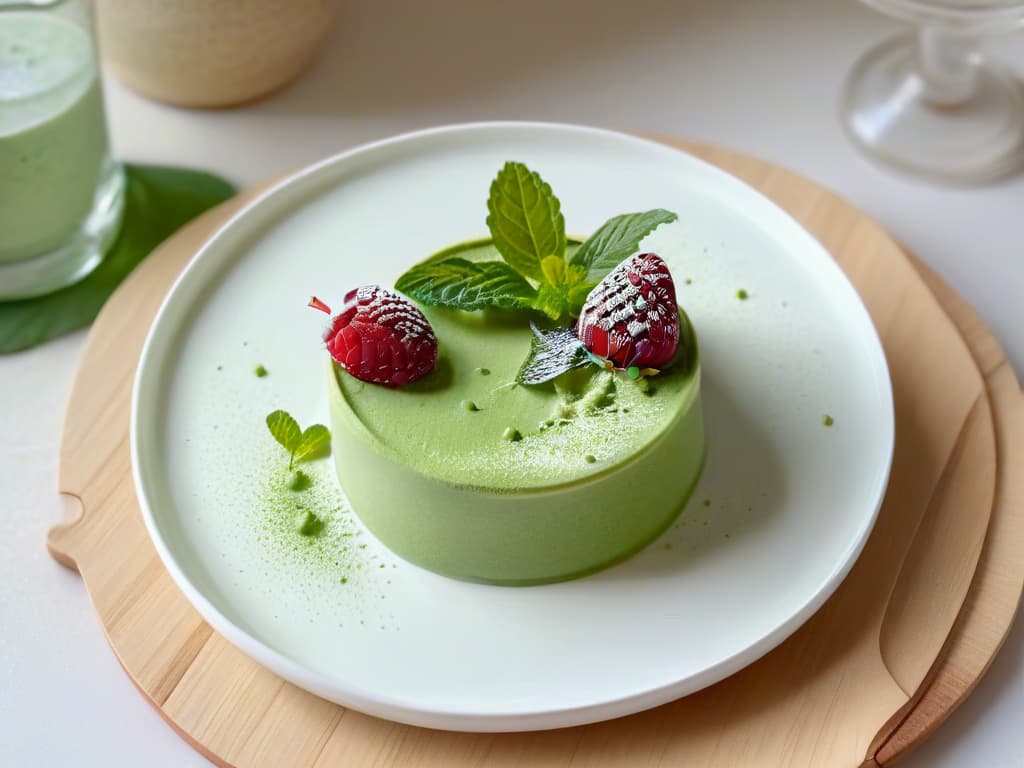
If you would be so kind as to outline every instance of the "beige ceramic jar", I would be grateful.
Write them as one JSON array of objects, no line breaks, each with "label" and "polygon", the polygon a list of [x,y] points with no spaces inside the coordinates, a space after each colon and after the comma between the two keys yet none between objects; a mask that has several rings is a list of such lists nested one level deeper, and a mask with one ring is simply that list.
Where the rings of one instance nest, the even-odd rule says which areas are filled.
[{"label": "beige ceramic jar", "polygon": [[257,99],[292,82],[310,61],[331,29],[336,12],[336,0],[96,0],[96,16],[103,57],[115,75],[129,87],[148,97],[173,104],[192,107],[222,107]]}]

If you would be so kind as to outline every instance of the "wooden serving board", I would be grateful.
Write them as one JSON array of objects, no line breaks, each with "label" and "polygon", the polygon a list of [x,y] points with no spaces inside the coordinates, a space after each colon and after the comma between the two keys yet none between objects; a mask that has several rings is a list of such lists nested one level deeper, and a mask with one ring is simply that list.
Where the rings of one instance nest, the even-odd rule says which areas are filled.
[{"label": "wooden serving board", "polygon": [[128,444],[129,396],[138,354],[159,302],[185,263],[217,225],[254,193],[226,203],[192,223],[158,249],[134,272],[104,308],[90,334],[69,400],[60,457],[60,490],[81,503],[78,517],[51,530],[47,546],[56,560],[80,571],[113,650],[141,692],[183,737],[220,766],[414,765],[419,766],[812,766],[816,768],[887,765],[919,744],[971,690],[999,648],[1012,621],[1024,581],[1024,475],[1010,469],[1024,465],[1024,395],[1001,350],[977,316],[933,273],[902,250],[875,221],[820,186],[762,161],[725,150],[664,139],[723,167],[773,198],[818,237],[841,265],[864,299],[883,340],[892,375],[896,412],[896,448],[890,486],[876,527],[854,570],[824,607],[787,641],[759,661],[715,686],[659,708],[610,722],[556,731],[514,734],[466,734],[419,729],[376,719],[326,702],[272,675],[215,634],[177,590],[158,559],[140,518],[131,478]]}]

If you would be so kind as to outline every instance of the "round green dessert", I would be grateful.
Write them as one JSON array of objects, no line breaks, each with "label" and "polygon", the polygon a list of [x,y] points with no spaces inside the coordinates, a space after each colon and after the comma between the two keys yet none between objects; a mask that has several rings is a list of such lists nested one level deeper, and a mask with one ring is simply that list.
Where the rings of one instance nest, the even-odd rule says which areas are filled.
[{"label": "round green dessert", "polygon": [[[517,384],[516,377],[530,351],[532,333],[526,316],[494,310],[469,312],[422,306],[439,341],[437,364],[431,374],[397,389],[362,382],[331,361],[328,369],[334,457],[338,477],[357,515],[378,538],[399,556],[433,571],[459,579],[509,585],[524,585],[564,580],[598,570],[633,554],[658,536],[681,511],[699,477],[705,456],[697,342],[686,316],[681,314],[679,349],[672,364],[655,377],[638,380],[591,365],[571,371],[544,385]],[[498,254],[488,241],[462,245],[457,255],[472,260],[495,259]]]}]

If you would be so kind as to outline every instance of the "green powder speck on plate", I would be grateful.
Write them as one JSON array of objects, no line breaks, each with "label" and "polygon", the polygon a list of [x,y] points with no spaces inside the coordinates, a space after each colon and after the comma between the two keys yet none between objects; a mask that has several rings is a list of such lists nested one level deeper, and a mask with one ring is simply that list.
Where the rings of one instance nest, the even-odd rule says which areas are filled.
[{"label": "green powder speck on plate", "polygon": [[834,420],[832,416],[828,414],[824,414],[822,418],[822,423],[825,427],[829,427],[833,426]]},{"label": "green powder speck on plate", "polygon": [[299,534],[303,536],[310,537],[319,536],[323,531],[325,522],[309,510],[302,510],[296,518],[296,526]]},{"label": "green powder speck on plate", "polygon": [[254,370],[255,377],[262,378],[267,376],[268,372],[265,366],[259,363]]}]

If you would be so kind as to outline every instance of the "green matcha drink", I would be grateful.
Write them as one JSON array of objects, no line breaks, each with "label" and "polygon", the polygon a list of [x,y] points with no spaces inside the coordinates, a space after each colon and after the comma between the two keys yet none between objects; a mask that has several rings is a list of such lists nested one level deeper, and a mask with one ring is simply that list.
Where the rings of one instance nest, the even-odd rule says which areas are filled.
[{"label": "green matcha drink", "polygon": [[[0,11],[0,269],[15,269],[10,265],[35,260],[52,253],[56,262],[37,275],[3,273],[0,281],[11,285],[13,280],[70,282],[88,258],[98,260],[96,253],[89,253],[89,243],[75,243],[75,239],[101,239],[119,212],[120,195],[111,195],[111,185],[120,186],[120,173],[109,161],[103,109],[94,48],[88,31],[52,12]],[[116,205],[116,211],[97,211],[97,206],[110,208]]]},{"label": "green matcha drink", "polygon": [[[498,311],[470,312],[423,306],[423,311],[440,340],[437,365],[428,376],[396,389],[365,383],[333,364],[329,370],[335,456],[339,478],[356,511],[371,530],[397,554],[439,572],[459,578],[507,584],[529,584],[568,578],[598,569],[637,551],[659,535],[681,510],[699,476],[705,456],[696,340],[688,321],[682,316],[679,350],[675,362],[659,375],[640,381],[590,365],[536,387],[516,383],[516,375],[530,350],[532,332],[524,315]],[[467,245],[457,254],[473,262],[499,257],[490,242]]]}]

